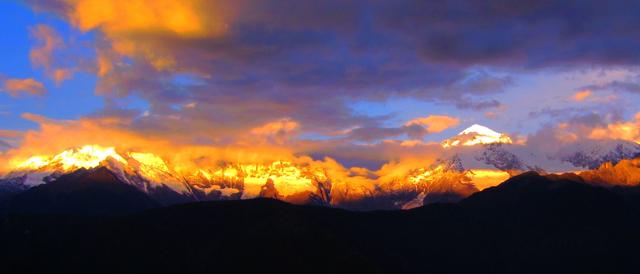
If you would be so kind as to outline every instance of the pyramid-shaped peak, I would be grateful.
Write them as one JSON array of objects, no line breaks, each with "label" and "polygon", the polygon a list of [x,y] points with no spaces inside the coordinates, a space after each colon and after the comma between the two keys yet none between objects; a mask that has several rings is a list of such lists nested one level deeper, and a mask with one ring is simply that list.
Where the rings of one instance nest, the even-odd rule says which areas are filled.
[{"label": "pyramid-shaped peak", "polygon": [[505,134],[500,133],[493,130],[487,127],[477,124],[473,124],[473,125],[464,130],[457,135],[453,137],[442,142],[442,146],[446,148],[450,147],[461,146],[469,146],[489,144],[496,143],[512,143],[511,138]]},{"label": "pyramid-shaped peak", "polygon": [[497,132],[487,127],[478,124],[474,124],[461,132],[460,131],[459,135],[463,135],[475,133],[476,134],[486,136],[499,137],[504,134],[502,134]]}]

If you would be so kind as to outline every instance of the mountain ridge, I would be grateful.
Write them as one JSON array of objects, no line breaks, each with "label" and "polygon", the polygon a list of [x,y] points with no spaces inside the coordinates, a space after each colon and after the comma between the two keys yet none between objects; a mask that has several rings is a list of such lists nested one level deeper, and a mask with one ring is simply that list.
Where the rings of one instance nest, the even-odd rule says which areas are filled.
[{"label": "mountain ridge", "polygon": [[[392,178],[388,178],[372,177],[367,188],[358,189],[361,185],[349,187],[350,181],[337,182],[321,169],[315,170],[289,162],[278,162],[246,165],[226,163],[213,169],[202,168],[186,175],[173,170],[163,159],[151,153],[131,152],[120,152],[114,149],[91,145],[65,151],[49,158],[34,156],[19,166],[31,167],[8,173],[0,182],[0,209],[6,206],[6,200],[12,196],[36,186],[53,182],[62,176],[86,167],[106,167],[121,181],[135,187],[165,205],[192,201],[242,199],[271,196],[293,203],[306,204],[311,203],[365,210],[411,208],[434,202],[457,201],[487,187],[496,185],[509,178],[528,171],[536,171],[542,174],[552,174],[568,172],[583,173],[588,182],[617,185],[624,181],[629,187],[640,183],[639,179],[632,179],[630,174],[616,175],[622,168],[607,172],[606,163],[612,163],[612,167],[630,158],[640,154],[640,145],[624,141],[584,142],[557,152],[553,155],[531,151],[523,145],[500,141],[504,134],[479,125],[474,125],[462,131],[456,136],[484,136],[494,140],[446,148],[444,154],[433,162],[406,170]],[[585,167],[597,166],[590,171],[585,171]],[[374,172],[369,172],[366,177],[377,176]],[[77,157],[70,160],[64,157]]]}]

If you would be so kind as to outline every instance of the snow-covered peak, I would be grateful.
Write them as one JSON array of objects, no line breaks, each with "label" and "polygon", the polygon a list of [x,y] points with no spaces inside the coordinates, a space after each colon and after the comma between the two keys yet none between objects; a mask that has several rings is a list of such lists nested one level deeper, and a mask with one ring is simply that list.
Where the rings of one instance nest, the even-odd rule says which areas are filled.
[{"label": "snow-covered peak", "polygon": [[46,178],[53,174],[61,174],[70,173],[80,169],[91,169],[99,167],[105,167],[115,174],[122,181],[132,185],[147,193],[151,189],[165,186],[181,194],[189,194],[190,190],[181,179],[181,175],[169,169],[166,163],[159,157],[150,153],[128,152],[119,152],[113,147],[104,147],[96,145],[87,145],[82,147],[69,149],[52,156],[37,155],[15,164],[16,170],[3,177],[8,178],[23,178],[24,184],[30,187],[44,183]]},{"label": "snow-covered peak", "polygon": [[453,137],[442,142],[442,146],[446,148],[450,147],[461,146],[471,146],[479,144],[507,143],[512,143],[511,139],[508,135],[497,132],[487,127],[478,124],[474,124],[461,132],[457,135]]},{"label": "snow-covered peak", "polygon": [[458,135],[463,135],[473,133],[475,133],[479,135],[495,137],[497,138],[503,135],[487,127],[477,124],[473,124],[473,125],[460,132]]}]

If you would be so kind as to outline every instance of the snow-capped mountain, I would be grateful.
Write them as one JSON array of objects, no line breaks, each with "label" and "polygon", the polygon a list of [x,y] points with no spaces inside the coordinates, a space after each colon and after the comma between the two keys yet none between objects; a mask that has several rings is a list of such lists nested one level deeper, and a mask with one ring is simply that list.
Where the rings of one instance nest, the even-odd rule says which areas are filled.
[{"label": "snow-capped mountain", "polygon": [[640,156],[640,145],[631,142],[621,141],[584,141],[562,149],[557,156],[562,160],[570,163],[577,167],[589,169],[595,169],[608,162],[615,164],[625,159],[632,159]]},{"label": "snow-capped mountain", "polygon": [[610,162],[614,164],[624,159],[631,159],[640,156],[640,145],[632,142],[621,140],[581,140],[568,144],[558,144],[558,149],[551,151],[545,151],[528,144],[514,144],[507,134],[499,133],[483,126],[473,125],[453,137],[442,142],[442,146],[446,149],[447,157],[459,157],[462,161],[463,166],[467,169],[495,169],[508,172],[512,175],[527,171],[550,172],[548,173],[569,172],[596,168],[605,163]]},{"label": "snow-capped mountain", "polygon": [[595,168],[609,162],[613,164],[640,155],[640,144],[616,140],[604,141],[589,140],[560,145],[556,151],[541,150],[525,143],[513,143],[510,136],[479,125],[473,125],[457,135],[442,142],[443,154],[433,163],[419,163],[411,168],[392,173],[395,177],[376,176],[373,171],[366,177],[344,177],[328,174],[324,167],[284,161],[277,161],[270,163],[222,163],[215,166],[176,171],[162,158],[150,153],[117,151],[113,148],[107,148],[91,145],[65,151],[52,156],[34,156],[16,165],[16,170],[4,175],[0,180],[0,198],[25,191],[35,186],[52,182],[62,175],[82,169],[106,168],[121,182],[133,186],[164,204],[203,200],[246,199],[258,197],[273,197],[294,203],[315,203],[334,206],[357,207],[367,204],[363,209],[396,207],[409,208],[432,202],[455,200],[500,183],[513,176],[526,171],[545,173],[577,172]]},{"label": "snow-capped mountain", "polygon": [[504,143],[508,144],[513,143],[511,139],[508,135],[499,133],[491,129],[481,125],[474,124],[461,132],[457,135],[445,140],[441,143],[443,147],[447,148],[451,147],[464,146],[472,146],[481,144],[485,144]]},{"label": "snow-capped mountain", "polygon": [[439,202],[455,202],[479,190],[472,182],[473,173],[469,170],[465,170],[459,157],[454,157],[450,159],[439,159],[427,168],[422,168],[413,170],[408,174],[409,180],[417,185],[416,189],[419,193],[414,199],[402,205],[401,209],[409,209],[421,206],[425,204]]},{"label": "snow-capped mountain", "polygon": [[11,195],[26,191],[35,186],[54,182],[62,175],[73,173],[79,170],[108,170],[121,182],[132,186],[163,204],[169,204],[190,201],[232,199],[247,199],[257,197],[271,197],[294,203],[310,203],[334,206],[359,207],[361,201],[366,200],[370,207],[363,206],[362,209],[398,207],[421,194],[425,195],[418,203],[459,199],[469,195],[477,190],[471,182],[470,173],[464,170],[459,159],[439,161],[423,168],[417,168],[405,171],[403,175],[388,182],[374,178],[359,183],[337,178],[333,178],[321,169],[289,162],[278,161],[268,164],[225,164],[221,166],[179,172],[171,168],[163,159],[150,153],[128,152],[118,152],[114,149],[95,146],[86,146],[75,149],[71,149],[49,157],[35,156],[17,165],[18,169],[0,179],[0,192]]},{"label": "snow-capped mountain", "polygon": [[204,177],[191,174],[188,178],[183,174],[178,173],[168,167],[166,162],[158,156],[149,153],[127,152],[116,152],[114,148],[108,148],[90,145],[79,148],[67,150],[50,157],[40,156],[34,156],[17,165],[16,170],[5,175],[0,180],[0,192],[10,194],[20,193],[33,187],[54,181],[63,174],[68,174],[81,169],[95,169],[99,167],[105,167],[122,182],[133,186],[164,204],[170,204],[179,202],[203,200],[213,197],[223,198],[237,193],[238,189],[228,189],[222,184],[215,185],[208,181]]}]

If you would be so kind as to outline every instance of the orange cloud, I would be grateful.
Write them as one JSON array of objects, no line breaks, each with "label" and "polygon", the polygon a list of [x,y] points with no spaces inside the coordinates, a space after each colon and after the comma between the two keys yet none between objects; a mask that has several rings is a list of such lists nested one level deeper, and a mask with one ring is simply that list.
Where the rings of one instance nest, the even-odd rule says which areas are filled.
[{"label": "orange cloud", "polygon": [[2,90],[10,94],[11,96],[16,97],[20,96],[21,94],[25,94],[41,96],[47,93],[42,83],[34,79],[30,78],[26,78],[22,79],[17,78],[15,79],[9,79],[5,80],[3,86]]},{"label": "orange cloud", "polygon": [[489,119],[496,119],[498,117],[498,113],[493,111],[488,111],[484,113],[484,116]]},{"label": "orange cloud", "polygon": [[41,44],[30,51],[30,58],[32,63],[37,66],[41,66],[46,68],[50,68],[53,62],[52,57],[54,50],[55,50],[63,45],[63,42],[59,35],[51,27],[44,25],[37,25],[31,29],[31,33],[37,41]]},{"label": "orange cloud", "polygon": [[458,118],[442,115],[429,115],[431,116],[415,118],[409,121],[404,124],[406,126],[410,126],[417,125],[426,128],[429,133],[438,133],[443,131],[449,128],[456,126],[460,124],[460,120]]},{"label": "orange cloud", "polygon": [[97,70],[97,75],[101,77],[106,75],[112,70],[113,66],[113,64],[110,58],[99,50],[98,49],[97,56],[97,66],[98,72]]},{"label": "orange cloud", "polygon": [[591,139],[618,139],[632,141],[640,144],[640,125],[637,121],[635,122],[626,122],[616,123],[610,124],[605,127],[600,127],[594,128],[588,136]]},{"label": "orange cloud", "polygon": [[611,123],[605,126],[600,126],[591,128],[587,135],[588,138],[597,140],[612,139],[618,139],[630,141],[640,143],[640,112],[634,116],[634,120],[628,121],[623,121]]},{"label": "orange cloud", "polygon": [[288,118],[284,118],[279,120],[267,123],[261,126],[251,129],[250,132],[255,135],[275,141],[277,143],[284,143],[290,136],[293,133],[299,128],[299,123],[293,120]]},{"label": "orange cloud", "polygon": [[[161,0],[115,0],[111,1],[93,0],[68,1],[71,6],[71,11],[68,15],[76,26],[85,31],[97,28],[101,28],[110,33],[118,33],[142,31],[172,32],[181,35],[191,36],[208,35],[224,32],[225,26],[215,9],[203,9],[207,1],[183,0],[185,1]],[[202,10],[206,10],[207,14],[202,14]]]},{"label": "orange cloud", "polygon": [[584,90],[576,92],[572,97],[572,99],[578,102],[581,102],[585,100],[592,95],[592,94],[591,90],[587,90]]},{"label": "orange cloud", "polygon": [[[164,0],[115,0],[111,1],[93,0],[64,1],[65,8],[61,10],[73,25],[83,31],[98,29],[105,35],[110,45],[110,50],[120,55],[132,57],[143,57],[156,69],[160,71],[172,69],[176,64],[176,58],[170,50],[165,50],[166,45],[160,40],[171,37],[190,38],[219,37],[227,32],[227,25],[226,21],[230,12],[212,1],[200,0],[186,0],[182,1]],[[114,56],[107,56],[104,51],[98,53],[98,75],[103,76],[112,69]]]},{"label": "orange cloud", "polygon": [[252,129],[250,133],[261,135],[274,135],[279,133],[283,133],[290,132],[298,128],[299,124],[295,121],[288,118],[284,118],[276,121],[267,123],[262,126]]},{"label": "orange cloud", "polygon": [[48,26],[40,24],[31,29],[31,34],[39,43],[39,45],[33,48],[30,52],[30,59],[33,65],[44,68],[49,76],[57,83],[61,83],[63,81],[71,78],[73,73],[70,69],[55,68],[54,52],[64,46],[63,40],[57,33],[55,30]]},{"label": "orange cloud", "polygon": [[180,165],[215,164],[221,160],[232,162],[254,162],[271,161],[294,158],[289,149],[253,143],[246,146],[238,145],[214,146],[195,145],[184,143],[169,136],[148,135],[143,132],[137,132],[127,128],[129,121],[112,117],[104,118],[84,118],[77,120],[59,121],[35,114],[25,113],[21,117],[39,123],[39,129],[27,131],[21,134],[22,139],[18,147],[8,151],[0,157],[6,159],[24,159],[37,155],[51,155],[62,151],[87,145],[96,145],[104,147],[114,147],[121,150],[153,153],[172,163],[180,163]]},{"label": "orange cloud", "polygon": [[67,69],[55,69],[52,73],[52,77],[56,83],[60,83],[65,80],[72,78],[73,73],[71,70]]}]

